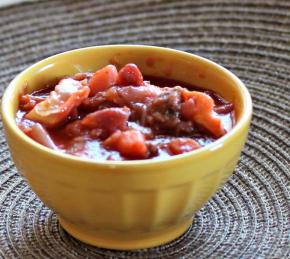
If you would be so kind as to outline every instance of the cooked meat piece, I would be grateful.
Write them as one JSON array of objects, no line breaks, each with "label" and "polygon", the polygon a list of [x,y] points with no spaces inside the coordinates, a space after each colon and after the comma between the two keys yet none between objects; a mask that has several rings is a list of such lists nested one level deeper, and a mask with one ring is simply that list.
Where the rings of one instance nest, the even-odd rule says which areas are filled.
[{"label": "cooked meat piece", "polygon": [[182,121],[180,117],[180,107],[182,100],[181,91],[182,93],[182,87],[177,86],[173,88],[163,88],[163,92],[149,104],[146,113],[145,125],[150,127],[159,134],[170,133],[175,132],[173,133],[177,135],[181,134],[189,134],[193,132],[194,128],[192,122],[186,121]]}]

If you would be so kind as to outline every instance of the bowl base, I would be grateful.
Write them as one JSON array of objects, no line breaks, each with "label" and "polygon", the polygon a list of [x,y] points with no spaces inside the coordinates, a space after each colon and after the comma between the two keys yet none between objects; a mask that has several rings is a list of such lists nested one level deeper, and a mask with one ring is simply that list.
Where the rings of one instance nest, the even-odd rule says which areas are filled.
[{"label": "bowl base", "polygon": [[169,242],[175,239],[184,233],[190,226],[192,222],[191,219],[161,231],[151,233],[144,235],[139,235],[119,233],[113,232],[115,233],[101,232],[95,231],[88,229],[84,230],[73,224],[72,224],[61,218],[59,218],[60,223],[63,228],[70,234],[77,239],[88,244],[99,247],[103,248],[121,250],[128,250],[141,249],[153,247],[161,245]]}]

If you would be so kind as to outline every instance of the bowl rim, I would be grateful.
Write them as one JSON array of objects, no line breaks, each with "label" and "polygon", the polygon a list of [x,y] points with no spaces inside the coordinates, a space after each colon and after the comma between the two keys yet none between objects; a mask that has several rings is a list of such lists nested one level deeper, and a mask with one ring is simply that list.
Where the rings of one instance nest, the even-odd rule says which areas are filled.
[{"label": "bowl rim", "polygon": [[[92,165],[115,167],[116,166],[141,166],[173,163],[179,160],[187,159],[192,157],[197,158],[208,154],[221,148],[243,129],[251,119],[252,115],[252,100],[249,92],[245,85],[237,76],[227,69],[220,65],[208,59],[195,54],[170,48],[149,45],[121,44],[114,44],[112,45],[105,45],[93,46],[75,49],[63,52],[50,56],[35,63],[29,66],[17,75],[11,82],[5,90],[2,97],[1,110],[2,120],[5,121],[8,128],[23,141],[27,144],[40,151],[56,158],[61,158],[73,163],[74,162],[80,162]],[[113,161],[103,160],[95,160],[88,158],[75,156],[73,155],[67,154],[53,150],[42,145],[33,140],[20,130],[17,125],[15,120],[15,116],[9,116],[5,110],[9,105],[10,96],[12,98],[14,91],[14,87],[19,77],[26,73],[30,70],[53,58],[75,52],[93,49],[100,49],[102,48],[144,48],[170,52],[198,59],[215,67],[219,70],[227,75],[234,82],[242,96],[244,108],[239,120],[230,131],[223,136],[212,143],[206,146],[196,150],[182,154],[177,155],[166,158],[153,160],[152,159],[136,160]]]}]

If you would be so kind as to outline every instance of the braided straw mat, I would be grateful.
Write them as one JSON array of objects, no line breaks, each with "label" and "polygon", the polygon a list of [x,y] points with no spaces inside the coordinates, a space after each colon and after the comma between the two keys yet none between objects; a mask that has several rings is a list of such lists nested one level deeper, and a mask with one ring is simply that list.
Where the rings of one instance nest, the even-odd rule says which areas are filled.
[{"label": "braided straw mat", "polygon": [[51,0],[25,3],[0,9],[0,85],[1,93],[16,74],[35,62],[53,54],[71,49],[95,45],[122,43],[147,44],[174,48],[198,54],[218,62],[234,72],[243,80],[251,92],[254,103],[254,115],[248,140],[233,176],[205,206],[195,215],[192,225],[188,231],[175,241],[156,248],[127,252],[102,249],[83,244],[70,236],[60,227],[56,215],[41,202],[18,174],[11,159],[1,127],[0,148],[0,256],[4,258],[290,258],[290,211],[289,136],[290,36],[290,1],[248,0],[243,1],[239,0],[165,1],[160,0],[90,1]]}]

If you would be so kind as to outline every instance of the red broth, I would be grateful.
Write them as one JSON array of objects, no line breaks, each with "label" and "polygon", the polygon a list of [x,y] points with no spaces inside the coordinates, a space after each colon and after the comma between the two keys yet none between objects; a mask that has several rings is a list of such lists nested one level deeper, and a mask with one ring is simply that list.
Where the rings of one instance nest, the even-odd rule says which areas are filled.
[{"label": "red broth", "polygon": [[235,124],[234,109],[233,104],[227,101],[215,92],[180,82],[163,78],[148,76],[143,76],[135,64],[128,64],[118,72],[114,66],[110,65],[93,73],[83,73],[62,79],[54,85],[29,94],[20,95],[20,104],[16,116],[16,121],[20,129],[30,137],[41,144],[60,152],[96,160],[125,160],[148,159],[160,159],[192,151],[207,145],[229,132]]}]

